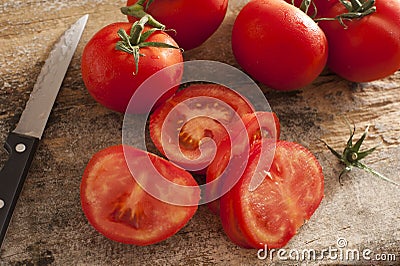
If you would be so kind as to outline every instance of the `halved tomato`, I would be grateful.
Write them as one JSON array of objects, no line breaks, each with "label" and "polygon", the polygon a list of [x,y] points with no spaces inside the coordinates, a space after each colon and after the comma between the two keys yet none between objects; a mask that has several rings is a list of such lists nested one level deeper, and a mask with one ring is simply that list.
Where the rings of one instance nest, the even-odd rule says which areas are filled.
[{"label": "halved tomato", "polygon": [[[271,143],[262,143],[268,147],[263,151],[269,153],[268,144],[275,148],[275,153],[272,165],[269,171],[258,172],[258,165],[264,163],[259,160],[261,153],[261,142],[256,143],[252,150],[247,167],[244,174],[234,188],[222,197],[220,214],[223,227],[229,238],[238,245],[248,248],[262,248],[266,245],[270,248],[279,248],[284,246],[296,233],[301,226],[309,219],[319,205],[323,197],[324,189],[324,179],[321,166],[311,152],[299,144],[279,140],[276,144]],[[265,177],[263,181],[255,190],[249,189],[253,177],[260,174]]]},{"label": "halved tomato", "polygon": [[[84,172],[81,184],[81,202],[84,213],[92,226],[107,238],[124,243],[138,245],[147,245],[159,242],[175,234],[190,220],[197,210],[197,205],[187,206],[178,206],[166,203],[150,195],[136,182],[129,169],[126,158],[141,160],[149,158],[157,171],[167,180],[175,184],[194,187],[193,194],[185,196],[190,198],[195,203],[200,201],[200,190],[194,178],[186,171],[159,157],[129,146],[118,145],[107,148],[96,153],[89,162]],[[149,169],[143,168],[141,177],[151,180],[154,176],[148,176]]]},{"label": "halved tomato", "polygon": [[221,85],[213,84],[193,84],[177,93],[154,111],[150,118],[150,134],[151,138],[158,150],[175,163],[187,170],[204,173],[204,169],[211,163],[216,151],[216,146],[229,132],[228,126],[239,120],[242,115],[254,112],[253,108],[249,102],[235,91]]},{"label": "halved tomato", "polygon": [[[279,120],[275,113],[271,112],[257,112],[249,114],[245,114],[240,121],[237,122],[237,130],[232,140],[227,136],[218,144],[216,156],[207,169],[206,176],[206,182],[209,183],[218,179],[213,185],[207,186],[206,193],[206,197],[215,198],[215,195],[221,195],[222,188],[227,181],[226,181],[230,172],[225,172],[229,162],[232,160],[232,153],[231,144],[233,147],[235,156],[247,156],[241,154],[244,152],[248,153],[255,144],[263,139],[279,140],[280,134],[280,125]],[[208,206],[213,213],[219,214],[220,204],[219,199],[209,202]],[[243,134],[247,135],[249,140],[248,142],[243,142],[241,138]],[[241,125],[238,124],[243,123],[246,132],[241,131]],[[242,145],[249,145],[249,149],[247,149]],[[230,165],[230,167],[237,167],[237,165]],[[247,162],[247,160],[242,160],[243,162]]]}]

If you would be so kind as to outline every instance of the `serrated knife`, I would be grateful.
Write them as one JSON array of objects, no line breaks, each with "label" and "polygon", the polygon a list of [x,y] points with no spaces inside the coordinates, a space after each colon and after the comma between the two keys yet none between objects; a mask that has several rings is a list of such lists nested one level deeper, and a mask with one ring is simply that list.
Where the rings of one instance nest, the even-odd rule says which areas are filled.
[{"label": "serrated knife", "polygon": [[39,142],[41,138],[59,90],[83,32],[85,26],[88,19],[88,15],[84,15],[67,30],[63,34],[53,48],[43,66],[31,93],[30,97],[15,129],[9,133],[4,146],[9,154],[8,159],[0,172],[0,247],[4,238],[20,193],[22,188]]}]

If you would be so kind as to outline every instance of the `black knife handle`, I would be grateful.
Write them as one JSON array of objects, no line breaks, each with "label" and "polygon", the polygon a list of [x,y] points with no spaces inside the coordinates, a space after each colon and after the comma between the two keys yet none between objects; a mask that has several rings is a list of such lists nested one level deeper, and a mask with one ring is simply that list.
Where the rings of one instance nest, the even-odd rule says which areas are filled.
[{"label": "black knife handle", "polygon": [[7,138],[6,142],[4,146],[9,154],[9,157],[0,172],[0,246],[1,246],[19,196],[21,191],[36,150],[38,145],[39,139],[14,133],[10,133]]}]

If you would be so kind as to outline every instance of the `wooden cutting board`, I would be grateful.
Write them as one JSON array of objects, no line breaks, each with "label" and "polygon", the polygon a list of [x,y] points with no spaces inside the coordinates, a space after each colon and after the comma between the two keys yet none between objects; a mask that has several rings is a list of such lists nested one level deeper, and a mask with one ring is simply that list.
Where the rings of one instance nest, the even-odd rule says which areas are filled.
[{"label": "wooden cutting board", "polygon": [[[223,232],[219,219],[202,206],[189,224],[176,235],[161,243],[146,247],[137,247],[116,243],[103,237],[89,225],[81,210],[79,196],[80,179],[86,164],[94,153],[105,147],[121,143],[121,132],[123,115],[108,110],[96,103],[86,91],[80,75],[80,60],[83,47],[100,28],[115,21],[127,21],[118,8],[125,5],[125,1],[88,1],[68,0],[52,1],[32,0],[26,1],[2,0],[0,11],[0,139],[3,143],[8,132],[13,129],[25,105],[37,76],[52,46],[66,28],[84,14],[90,14],[87,27],[68,71],[17,206],[5,240],[0,251],[0,265],[152,265],[179,264],[264,265],[272,259],[259,260],[256,250],[241,249],[230,242]],[[303,90],[287,93],[273,91],[261,86],[272,108],[280,118],[283,139],[298,142],[309,148],[317,157],[323,167],[325,178],[325,198],[314,215],[285,248],[287,258],[290,250],[315,250],[318,254],[330,248],[336,249],[343,254],[357,250],[361,256],[360,260],[329,259],[326,253],[324,263],[337,263],[378,264],[361,257],[363,251],[371,250],[369,257],[382,254],[379,258],[398,259],[387,264],[400,264],[400,192],[399,188],[360,170],[355,170],[343,178],[343,185],[338,184],[338,176],[342,167],[318,139],[324,139],[337,149],[343,149],[349,133],[344,117],[357,125],[356,137],[360,137],[366,125],[370,125],[370,133],[365,142],[365,148],[381,144],[378,150],[365,159],[366,163],[399,183],[400,152],[400,71],[385,79],[369,83],[357,84],[346,81],[326,70],[313,84]],[[220,29],[202,47],[183,53],[186,60],[203,59],[221,61],[239,68],[232,54],[230,43],[230,33],[236,15],[246,0],[231,0],[228,13]],[[274,252],[274,262],[278,265],[284,264],[293,265],[296,261],[284,261]],[[0,164],[6,160],[7,155],[4,150],[0,155]],[[307,262],[317,264],[318,258]]]}]

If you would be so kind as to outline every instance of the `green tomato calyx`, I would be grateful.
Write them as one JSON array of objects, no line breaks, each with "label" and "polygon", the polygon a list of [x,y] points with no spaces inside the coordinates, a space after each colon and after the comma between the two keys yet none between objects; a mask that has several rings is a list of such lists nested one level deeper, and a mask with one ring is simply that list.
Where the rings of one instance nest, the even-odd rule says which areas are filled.
[{"label": "green tomato calyx", "polygon": [[115,49],[121,51],[134,55],[135,67],[135,72],[132,74],[137,75],[139,68],[139,61],[140,57],[145,55],[140,53],[140,49],[146,47],[170,48],[175,49],[180,49],[179,47],[171,45],[166,43],[160,42],[148,42],[147,40],[151,35],[157,31],[163,31],[163,29],[157,28],[151,28],[144,32],[145,25],[149,20],[149,16],[146,15],[139,20],[134,23],[129,34],[123,29],[118,29],[118,36],[120,37],[120,41],[117,42]]},{"label": "green tomato calyx", "polygon": [[353,145],[353,139],[355,132],[355,125],[350,131],[350,137],[347,142],[346,146],[341,154],[328,145],[325,141],[321,140],[325,145],[332,153],[336,157],[338,158],[341,163],[345,165],[345,167],[342,171],[339,176],[339,181],[341,184],[341,179],[344,174],[350,172],[354,166],[355,167],[364,170],[382,179],[395,185],[400,186],[400,184],[390,179],[360,162],[360,160],[364,158],[376,150],[377,146],[372,148],[364,151],[360,151],[361,146],[366,137],[368,133],[369,126],[367,126],[363,134],[359,140]]}]

